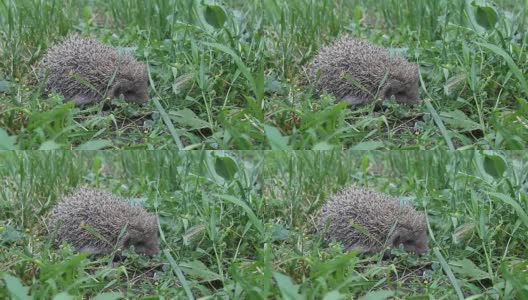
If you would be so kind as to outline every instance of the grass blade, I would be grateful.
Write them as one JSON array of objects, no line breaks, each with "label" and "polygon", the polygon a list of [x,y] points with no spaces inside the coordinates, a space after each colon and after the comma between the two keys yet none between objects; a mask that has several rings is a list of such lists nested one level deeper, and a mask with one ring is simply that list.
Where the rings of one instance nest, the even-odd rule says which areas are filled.
[{"label": "grass blade", "polygon": [[188,299],[194,300],[195,299],[193,294],[187,281],[184,276],[182,271],[170,253],[171,252],[167,249],[166,248],[163,252],[177,277],[179,281],[187,295]]},{"label": "grass blade", "polygon": [[243,62],[241,58],[232,50],[224,45],[216,43],[210,43],[204,42],[203,44],[221,51],[231,56],[235,62],[235,63],[239,69],[246,78],[250,84],[251,88],[253,91],[255,95],[256,99],[258,99],[259,93],[254,79],[249,69]]},{"label": "grass blade", "polygon": [[442,255],[437,247],[436,246],[433,250],[434,253],[441,265],[444,271],[448,277],[456,292],[459,299],[464,299],[464,296],[458,283],[450,267],[447,262]]},{"label": "grass blade", "polygon": [[253,225],[254,225],[261,234],[264,232],[264,227],[260,220],[257,217],[250,207],[244,202],[232,196],[228,195],[223,195],[215,194],[215,196],[239,206],[247,213],[248,217]]},{"label": "grass blade", "polygon": [[427,108],[431,114],[441,133],[445,140],[448,147],[450,151],[454,151],[456,149],[455,148],[448,133],[446,128],[443,123],[439,115],[431,104],[429,100],[428,99],[424,99],[424,103],[425,103]]},{"label": "grass blade", "polygon": [[[183,145],[175,128],[169,116],[156,97],[153,97],[151,100],[155,105],[168,129],[178,149],[183,149]],[[150,72],[149,70],[148,74],[148,78],[150,85],[154,91],[155,94],[159,96],[155,85]]]},{"label": "grass blade", "polygon": [[152,100],[155,105],[168,129],[176,144],[178,148],[179,149],[183,149],[184,147],[169,116],[161,105],[158,99],[156,98],[152,98]]},{"label": "grass blade", "polygon": [[528,215],[518,202],[514,201],[512,198],[507,196],[507,195],[500,193],[491,193],[489,194],[509,205],[512,206],[515,211],[523,222],[526,227],[528,228]]},{"label": "grass blade", "polygon": [[522,86],[526,95],[528,96],[528,83],[525,78],[522,72],[512,59],[509,54],[499,47],[498,46],[487,43],[475,43],[478,45],[487,49],[500,56],[505,60],[514,76],[518,79]]}]

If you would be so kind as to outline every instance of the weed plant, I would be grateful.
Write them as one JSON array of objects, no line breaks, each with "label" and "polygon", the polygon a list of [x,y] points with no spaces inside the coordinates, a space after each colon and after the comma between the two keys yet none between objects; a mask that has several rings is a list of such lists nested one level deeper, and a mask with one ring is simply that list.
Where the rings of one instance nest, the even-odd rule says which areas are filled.
[{"label": "weed plant", "polygon": [[[436,151],[346,152],[334,151],[208,152],[140,151],[112,152],[0,152],[0,209],[0,299],[62,299],[98,297],[102,299],[217,298],[242,299],[403,299],[523,299],[527,296],[528,160],[526,152],[458,152]],[[66,245],[57,249],[53,248],[45,227],[47,214],[60,197],[82,185],[105,189],[144,206],[159,217],[162,253],[151,258],[141,257],[130,251],[124,253],[124,260],[114,263],[111,256],[89,258]],[[430,251],[419,257],[393,248],[391,258],[383,259],[381,254],[359,255],[354,252],[346,253],[339,244],[324,245],[315,230],[317,211],[333,192],[351,184],[371,188],[397,197],[427,214]]]},{"label": "weed plant", "polygon": [[[82,0],[76,1],[42,0],[4,0],[0,5],[0,148],[5,149],[281,149],[428,149],[439,148],[460,149],[526,149],[528,137],[528,106],[526,14],[528,4],[519,0],[481,1],[417,0],[413,1],[295,0],[284,1],[270,0],[183,1],[171,0]],[[422,103],[411,108],[389,101],[377,109],[374,105],[352,108],[336,103],[332,95],[315,96],[305,77],[307,64],[321,46],[333,42],[339,35],[349,35],[367,40],[402,53],[409,61],[420,63]],[[61,41],[70,33],[78,33],[117,47],[130,49],[149,66],[151,102],[142,108],[114,99],[111,110],[103,109],[103,105],[77,108],[64,104],[60,94],[46,92],[38,75],[38,62],[49,47]]]}]

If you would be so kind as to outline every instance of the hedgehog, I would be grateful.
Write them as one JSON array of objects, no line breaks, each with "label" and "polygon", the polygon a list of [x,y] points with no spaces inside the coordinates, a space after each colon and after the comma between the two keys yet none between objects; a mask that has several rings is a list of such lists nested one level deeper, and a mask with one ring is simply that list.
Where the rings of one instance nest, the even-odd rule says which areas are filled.
[{"label": "hedgehog", "polygon": [[327,91],[335,96],[337,102],[346,101],[349,105],[366,104],[374,102],[377,98],[389,99],[393,96],[398,103],[413,104],[420,101],[418,88],[419,84],[419,69],[417,64],[410,63],[400,56],[392,54],[389,50],[376,46],[367,41],[347,37],[343,37],[333,44],[322,48],[310,63],[308,69],[308,80],[315,84],[315,91],[319,95]]},{"label": "hedgehog", "polygon": [[322,234],[323,240],[327,243],[334,241],[341,243],[346,251],[357,250],[361,253],[376,253],[393,247],[397,247],[401,244],[406,251],[421,254],[427,251],[427,228],[424,214],[409,206],[401,205],[399,200],[373,190],[354,187],[348,187],[330,197],[329,201],[324,204],[319,213],[317,231]]},{"label": "hedgehog", "polygon": [[90,188],[81,188],[63,198],[52,210],[49,217],[48,229],[50,234],[55,235],[54,245],[57,246],[65,242],[71,243],[78,252],[87,252],[91,255],[103,255],[110,254],[114,248],[124,249],[134,245],[134,250],[138,253],[150,256],[159,253],[159,234],[155,216],[149,213],[142,208],[131,206],[122,199],[106,191]]},{"label": "hedgehog", "polygon": [[140,104],[148,102],[147,86],[148,77],[146,65],[135,60],[131,55],[122,53],[116,49],[92,39],[81,37],[73,34],[62,43],[49,49],[41,61],[40,68],[40,75],[46,82],[46,91],[57,91],[63,94],[65,101],[73,101],[77,105],[99,102],[106,98],[116,98],[122,95],[125,101]]}]

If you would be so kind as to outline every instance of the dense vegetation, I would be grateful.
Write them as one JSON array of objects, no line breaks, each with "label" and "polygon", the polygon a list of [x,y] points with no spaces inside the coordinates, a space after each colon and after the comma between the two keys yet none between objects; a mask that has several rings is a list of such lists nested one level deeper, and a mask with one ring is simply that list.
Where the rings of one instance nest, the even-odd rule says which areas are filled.
[{"label": "dense vegetation", "polygon": [[[362,1],[342,0],[228,0],[224,1],[136,0],[5,0],[0,3],[0,148],[37,149],[129,149],[133,148],[168,149],[311,149],[352,148],[356,149],[435,148],[525,149],[528,141],[528,106],[526,12],[528,5],[518,0],[487,1],[407,0]],[[350,109],[341,104],[335,105],[333,96],[315,97],[305,78],[306,65],[320,47],[344,34],[367,39],[377,44],[395,49],[421,66],[421,104],[413,107],[401,106],[390,101],[378,109],[373,105]],[[137,58],[149,64],[151,102],[142,108],[115,99],[110,110],[102,105],[78,108],[64,103],[61,94],[45,94],[37,76],[37,65],[46,50],[73,31],[114,46],[133,49]]]},{"label": "dense vegetation", "polygon": [[[204,152],[135,151],[105,152],[41,152],[0,152],[0,298],[30,299],[67,299],[96,296],[100,299],[168,299],[202,297],[206,299],[358,299],[384,299],[388,297],[418,299],[526,299],[528,295],[527,248],[528,234],[528,155],[524,152],[495,153],[491,152],[336,152],[332,151]],[[127,251],[124,262],[113,262],[111,256],[88,259],[85,254],[76,254],[69,246],[52,249],[45,227],[47,213],[62,195],[82,184],[108,190],[142,204],[157,215],[160,223],[162,253],[150,259]],[[337,243],[326,247],[314,231],[315,214],[330,194],[349,184],[365,186],[399,197],[427,214],[430,250],[423,256],[410,255],[399,249],[392,249],[392,258],[384,260],[381,255],[359,256],[354,252],[345,253]]]}]

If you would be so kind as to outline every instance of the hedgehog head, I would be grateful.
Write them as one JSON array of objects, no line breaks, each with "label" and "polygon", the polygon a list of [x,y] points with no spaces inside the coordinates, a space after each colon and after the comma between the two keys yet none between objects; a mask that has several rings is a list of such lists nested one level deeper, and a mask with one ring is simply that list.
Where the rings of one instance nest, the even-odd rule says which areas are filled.
[{"label": "hedgehog head", "polygon": [[142,254],[149,256],[156,255],[159,251],[159,234],[157,224],[154,216],[143,213],[144,216],[131,218],[126,231],[120,241],[120,245],[124,248],[128,248],[133,246],[136,252]]},{"label": "hedgehog head", "polygon": [[420,102],[419,91],[419,71],[417,65],[401,61],[401,64],[396,64],[394,68],[391,72],[391,75],[382,89],[381,94],[385,99],[389,99],[394,96],[395,100],[399,103],[412,104]]},{"label": "hedgehog head", "polygon": [[415,211],[409,211],[399,222],[389,238],[390,246],[395,247],[402,245],[406,252],[421,254],[427,252],[428,248],[427,243],[427,229],[424,215]]},{"label": "hedgehog head", "polygon": [[132,61],[130,61],[122,66],[121,67],[118,74],[115,79],[115,81],[111,87],[108,94],[111,97],[117,98],[123,95],[124,101],[140,104],[146,103],[149,99],[147,91],[148,87],[148,78],[147,69],[145,65]]}]

